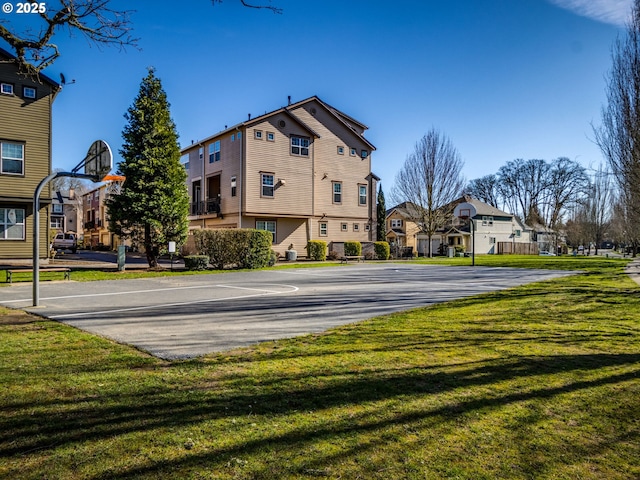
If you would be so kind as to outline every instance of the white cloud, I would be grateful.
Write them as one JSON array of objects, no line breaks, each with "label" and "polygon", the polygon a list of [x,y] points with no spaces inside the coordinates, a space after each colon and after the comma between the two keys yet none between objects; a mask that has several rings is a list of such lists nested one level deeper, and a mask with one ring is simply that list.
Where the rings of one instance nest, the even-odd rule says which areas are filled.
[{"label": "white cloud", "polygon": [[632,0],[548,0],[552,3],[562,8],[572,11],[577,14],[583,16],[605,23],[613,24],[617,26],[625,26],[630,16]]}]

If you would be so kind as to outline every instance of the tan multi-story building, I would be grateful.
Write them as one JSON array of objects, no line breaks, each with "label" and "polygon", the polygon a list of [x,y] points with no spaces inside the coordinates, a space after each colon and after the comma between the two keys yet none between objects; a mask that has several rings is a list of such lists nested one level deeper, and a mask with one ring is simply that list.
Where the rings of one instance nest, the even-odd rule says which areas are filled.
[{"label": "tan multi-story building", "polygon": [[314,96],[228,128],[182,150],[182,161],[188,172],[188,187],[191,201],[190,228],[257,228],[272,232],[274,249],[281,254],[291,247],[303,255],[308,240],[324,240],[330,243],[356,240],[366,242],[375,240],[376,211],[375,197],[378,178],[371,171],[371,152],[376,149],[364,136],[366,126]]},{"label": "tan multi-story building", "polygon": [[[9,61],[14,57],[4,50],[0,49],[0,258],[31,258],[33,254],[33,196],[40,182],[51,173],[51,154],[52,104],[60,88],[58,84],[41,74],[38,79],[22,76],[15,65]],[[45,186],[40,197],[39,237],[40,241],[39,250],[43,259],[48,256],[48,211],[51,204],[51,191],[49,186]]]}]

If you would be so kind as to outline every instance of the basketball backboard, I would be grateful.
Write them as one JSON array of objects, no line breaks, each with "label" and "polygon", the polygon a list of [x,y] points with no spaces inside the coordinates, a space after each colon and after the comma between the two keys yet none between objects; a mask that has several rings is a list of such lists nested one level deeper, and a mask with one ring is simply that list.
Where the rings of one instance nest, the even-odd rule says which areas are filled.
[{"label": "basketball backboard", "polygon": [[111,171],[113,158],[111,150],[108,144],[102,140],[96,140],[90,147],[84,161],[84,166],[85,174],[95,177],[99,181]]},{"label": "basketball backboard", "polygon": [[470,203],[463,202],[457,205],[454,210],[454,216],[465,219],[468,218],[473,218],[477,212],[475,206]]}]

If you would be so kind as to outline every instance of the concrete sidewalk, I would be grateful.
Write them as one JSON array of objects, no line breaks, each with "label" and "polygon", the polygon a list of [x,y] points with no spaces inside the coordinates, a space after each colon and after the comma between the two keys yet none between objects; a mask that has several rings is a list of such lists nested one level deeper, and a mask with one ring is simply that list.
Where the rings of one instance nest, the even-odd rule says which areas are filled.
[{"label": "concrete sidewalk", "polygon": [[625,271],[630,277],[633,280],[640,285],[640,258],[635,259],[626,266]]}]

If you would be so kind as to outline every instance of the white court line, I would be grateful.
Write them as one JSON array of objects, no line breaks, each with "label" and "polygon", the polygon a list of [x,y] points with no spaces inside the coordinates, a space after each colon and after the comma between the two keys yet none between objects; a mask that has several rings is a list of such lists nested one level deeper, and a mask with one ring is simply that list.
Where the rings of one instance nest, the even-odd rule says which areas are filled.
[{"label": "white court line", "polygon": [[[164,291],[185,290],[189,289],[210,288],[218,287],[225,288],[232,288],[262,291],[269,291],[264,289],[254,289],[243,287],[224,285],[215,285],[205,284],[207,285],[202,285],[179,287],[172,287],[153,289],[141,290],[137,290],[118,292],[99,293],[71,295],[41,298],[41,300],[56,300],[60,299],[83,298],[89,297],[112,296],[135,294],[160,292]],[[0,303],[4,304],[9,303],[16,303],[28,301],[31,301],[31,298],[27,298],[2,301]],[[276,284],[264,284],[267,285],[278,285]]]},{"label": "white court line", "polygon": [[[145,306],[124,308],[99,311],[95,311],[48,316],[48,318],[55,319],[104,314],[115,313],[153,309],[197,304],[218,302],[223,301],[265,296],[297,292],[300,288],[289,285],[282,285],[280,286],[291,288],[291,290],[282,292],[278,291],[237,287],[221,285],[214,285],[221,287],[234,288],[259,291],[265,293],[260,293],[231,297],[184,302]],[[274,286],[279,284],[270,284]]]}]

